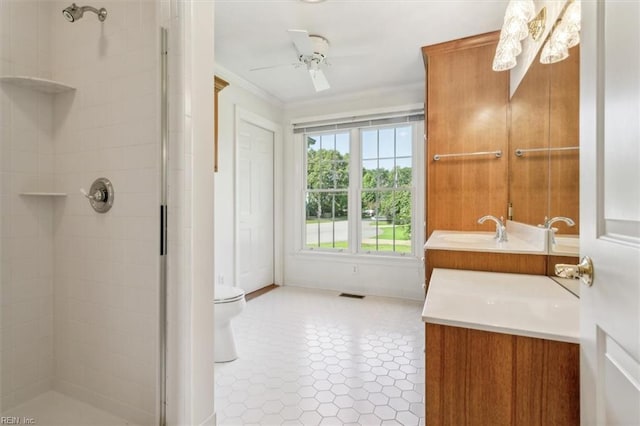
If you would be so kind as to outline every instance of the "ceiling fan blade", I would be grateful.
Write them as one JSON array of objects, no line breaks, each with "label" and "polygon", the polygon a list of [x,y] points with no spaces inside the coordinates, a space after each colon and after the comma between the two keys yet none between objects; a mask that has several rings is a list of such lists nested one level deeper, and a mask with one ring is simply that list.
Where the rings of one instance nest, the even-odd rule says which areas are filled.
[{"label": "ceiling fan blade", "polygon": [[301,63],[290,63],[286,64],[282,64],[267,66],[260,67],[249,69],[249,71],[257,71],[262,70],[279,68],[288,67],[299,67]]},{"label": "ceiling fan blade", "polygon": [[296,48],[300,55],[307,56],[313,55],[314,51],[313,45],[309,37],[309,33],[305,30],[288,30],[290,36]]},{"label": "ceiling fan blade", "polygon": [[322,70],[316,69],[309,69],[310,76],[316,92],[319,92],[330,88],[328,81]]}]

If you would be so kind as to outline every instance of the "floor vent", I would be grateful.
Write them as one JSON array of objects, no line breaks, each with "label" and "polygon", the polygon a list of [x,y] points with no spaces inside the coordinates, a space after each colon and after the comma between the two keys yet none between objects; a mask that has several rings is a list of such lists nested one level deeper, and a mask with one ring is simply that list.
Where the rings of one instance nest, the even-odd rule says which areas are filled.
[{"label": "floor vent", "polygon": [[345,297],[349,298],[362,299],[366,296],[363,295],[359,295],[347,293],[342,293],[338,295],[341,297]]}]

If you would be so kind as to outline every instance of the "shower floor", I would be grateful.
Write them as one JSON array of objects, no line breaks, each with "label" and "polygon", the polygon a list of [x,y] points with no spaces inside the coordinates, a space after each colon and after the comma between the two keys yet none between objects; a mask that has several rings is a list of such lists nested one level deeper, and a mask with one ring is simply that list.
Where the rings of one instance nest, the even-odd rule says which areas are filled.
[{"label": "shower floor", "polygon": [[135,424],[85,403],[54,391],[48,391],[26,402],[3,413],[2,417],[17,417],[22,425],[31,423],[40,426],[136,426]]}]

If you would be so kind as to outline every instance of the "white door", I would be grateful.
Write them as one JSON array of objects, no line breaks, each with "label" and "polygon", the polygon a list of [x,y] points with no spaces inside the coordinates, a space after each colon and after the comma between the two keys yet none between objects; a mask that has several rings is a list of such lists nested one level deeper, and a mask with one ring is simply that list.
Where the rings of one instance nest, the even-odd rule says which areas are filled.
[{"label": "white door", "polygon": [[608,1],[582,1],[581,94],[581,177],[581,256],[591,256],[594,267],[593,287],[581,286],[581,421],[583,425],[640,425],[640,129],[640,1]]},{"label": "white door", "polygon": [[274,170],[273,166],[274,156],[274,133],[241,119],[238,125],[238,174],[237,178],[238,220],[238,285],[248,293],[274,283]]}]

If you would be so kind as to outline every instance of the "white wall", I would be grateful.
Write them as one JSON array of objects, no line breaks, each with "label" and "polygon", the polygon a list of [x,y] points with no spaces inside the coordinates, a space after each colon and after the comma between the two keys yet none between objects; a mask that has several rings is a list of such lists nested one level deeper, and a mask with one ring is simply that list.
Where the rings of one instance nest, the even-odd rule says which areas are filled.
[{"label": "white wall", "polygon": [[[54,163],[53,158],[52,117],[52,95],[0,82],[0,313],[0,413],[51,388],[54,371],[53,302],[53,210],[56,204],[65,201],[42,197],[22,196],[18,193],[52,189]],[[51,5],[45,2],[20,2],[0,0],[0,75],[25,75],[48,78],[51,72],[50,17]]]},{"label": "white wall", "polygon": [[[279,186],[276,179],[276,209],[280,208],[284,225],[280,233],[276,228],[276,235],[280,234],[283,238],[284,253],[281,264],[275,266],[284,268],[284,277],[275,281],[279,284],[329,289],[359,293],[418,299],[422,297],[423,267],[420,259],[392,259],[388,258],[300,253],[295,249],[294,212],[299,209],[294,182],[300,172],[300,159],[295,156],[293,148],[294,144],[290,121],[298,117],[312,117],[368,111],[422,103],[424,98],[424,86],[420,84],[347,95],[338,97],[289,104],[282,106],[274,99],[252,87],[224,68],[217,66],[217,74],[231,83],[219,94],[219,171],[216,175],[215,192],[216,205],[215,216],[216,254],[215,259],[216,281],[229,285],[235,285],[235,238],[234,234],[235,212],[234,180],[235,176],[235,120],[238,107],[271,121],[283,123],[282,169],[276,168],[276,174],[282,173]],[[354,265],[359,272],[353,273]]]},{"label": "white wall", "polygon": [[168,215],[169,219],[168,242],[169,341],[168,364],[168,400],[167,407],[168,425],[215,425],[214,402],[213,310],[214,254],[214,231],[212,219],[214,212],[213,136],[214,16],[214,2],[171,0],[162,3],[162,23],[169,28],[169,64],[170,118]]},{"label": "white wall", "polygon": [[[219,93],[218,106],[219,167],[215,181],[215,254],[216,282],[227,285],[237,285],[235,274],[235,256],[236,246],[234,229],[235,217],[236,131],[236,108],[252,113],[276,124],[282,123],[283,115],[281,106],[267,95],[261,95],[247,88],[247,83],[228,71],[217,67],[216,74],[231,84]],[[280,169],[274,169],[277,175],[281,175],[281,165],[282,139],[275,141],[276,147],[276,164]],[[278,189],[277,182],[274,192],[276,200],[276,210],[282,212],[282,190]],[[277,222],[281,219],[282,213],[274,215]],[[276,237],[276,245],[280,243],[281,239]],[[276,269],[282,266],[277,264]]]},{"label": "white wall", "polygon": [[326,97],[290,103],[285,106],[285,121],[289,122],[293,119],[301,117],[313,117],[339,114],[347,116],[351,113],[361,111],[424,103],[425,93],[424,83],[392,87],[385,87],[377,89],[331,97]]},{"label": "white wall", "polygon": [[[157,397],[159,260],[158,254],[159,204],[159,40],[157,3],[145,0],[113,0],[100,3],[109,11],[105,23],[100,23],[94,14],[87,12],[82,19],[74,23],[65,22],[60,11],[69,4],[63,1],[52,3],[49,19],[51,23],[52,78],[77,87],[77,91],[57,95],[54,102],[54,124],[55,189],[69,194],[63,202],[56,202],[54,223],[55,281],[55,389],[141,424],[154,424],[156,415]],[[96,213],[79,191],[81,187],[87,189],[97,177],[107,177],[112,181],[115,192],[113,208],[106,214]]]},{"label": "white wall", "polygon": [[[424,292],[422,286],[424,278],[422,255],[411,258],[396,258],[376,256],[323,253],[312,253],[301,251],[301,235],[303,226],[301,189],[302,175],[302,150],[294,145],[296,140],[291,131],[291,126],[286,126],[285,131],[285,148],[284,223],[286,223],[284,238],[285,246],[284,261],[285,285],[329,289],[351,293],[417,299],[422,299]],[[367,112],[376,112],[424,102],[424,84],[392,88],[388,88],[315,101],[286,105],[285,120],[288,124],[300,118],[317,118],[340,115],[345,117]],[[416,191],[420,198],[419,204],[424,205],[424,192]],[[424,146],[419,139],[418,145]],[[418,153],[419,158],[425,156]]]}]

